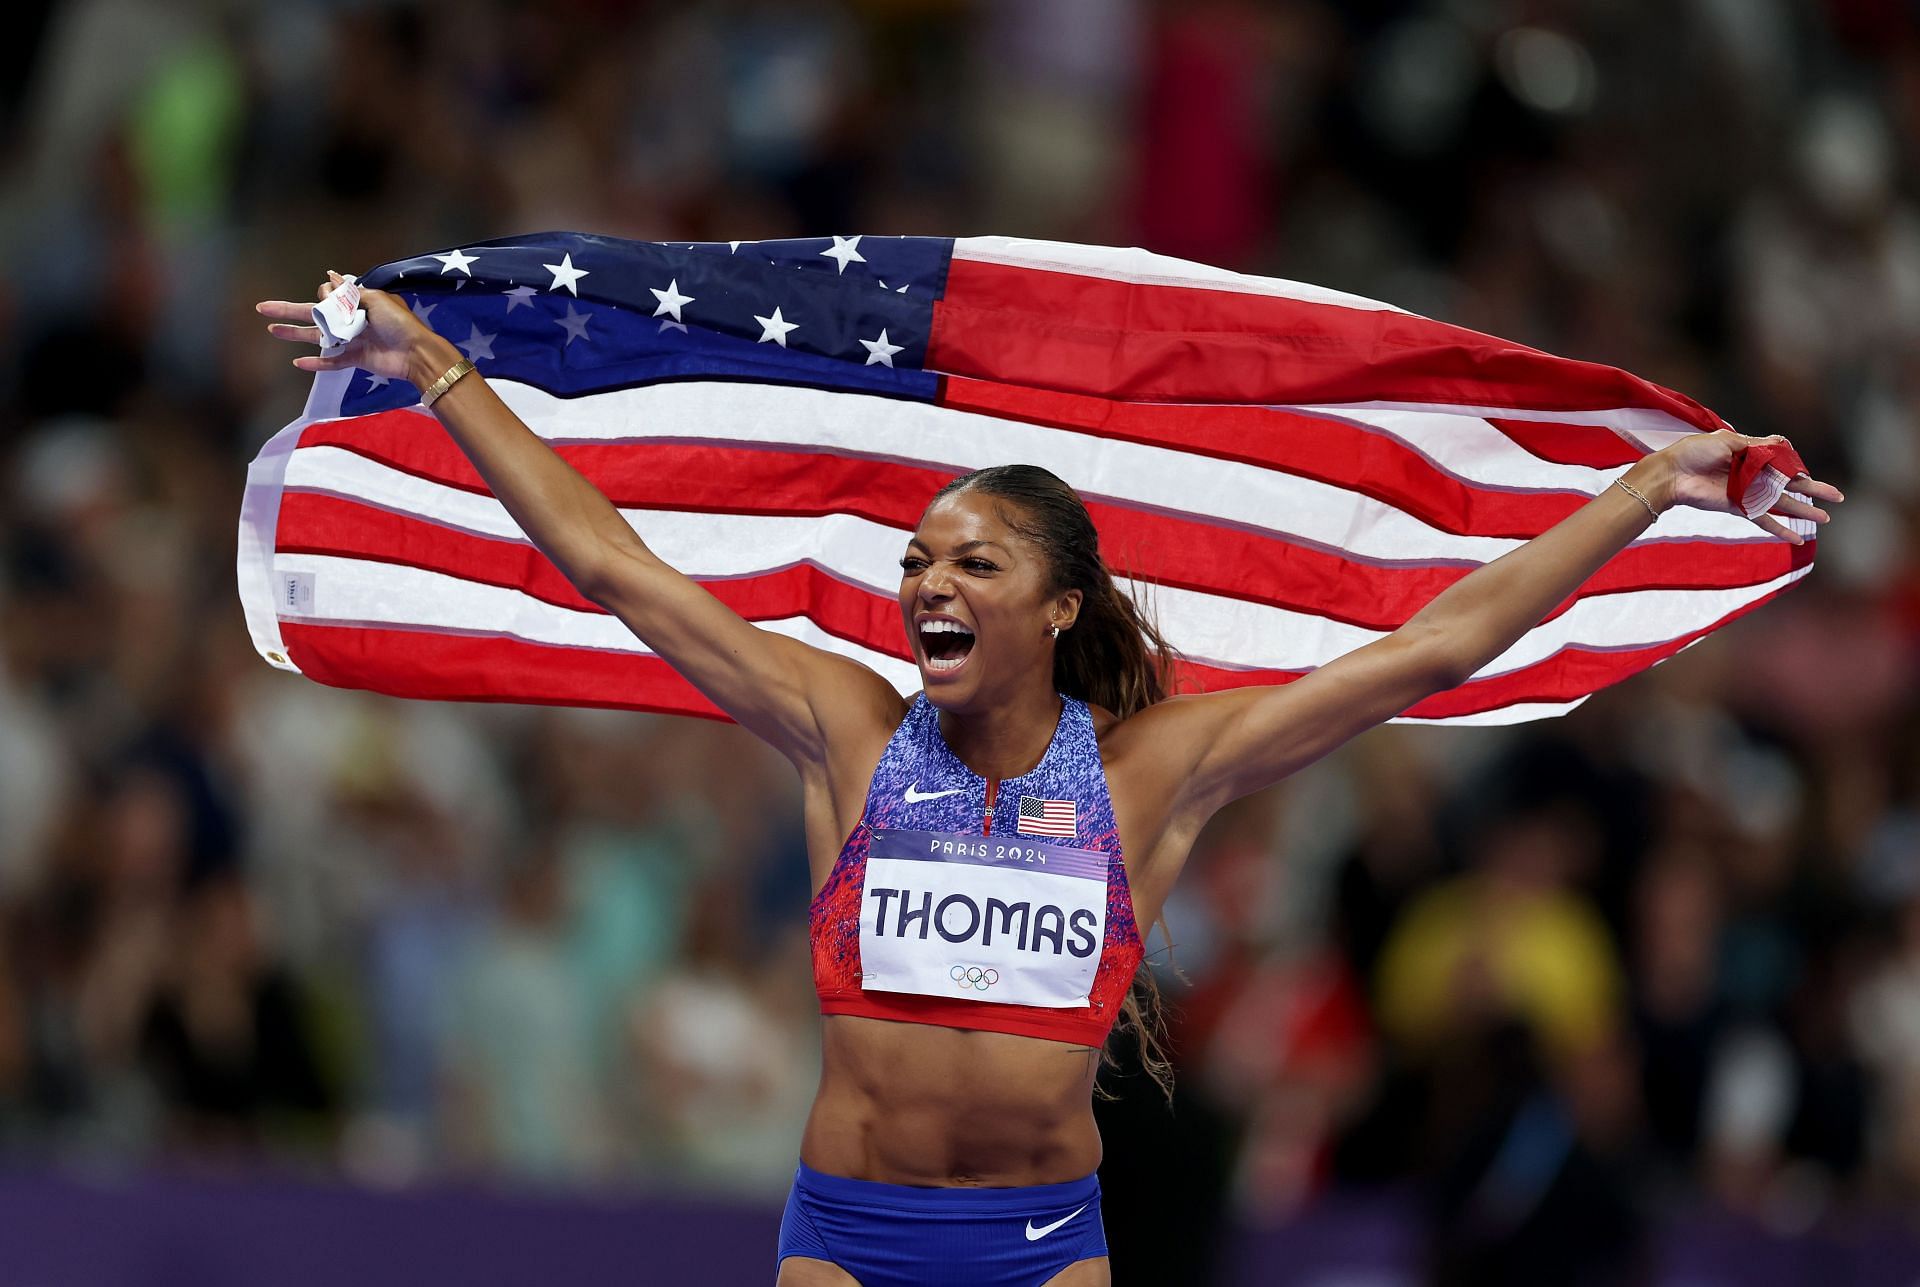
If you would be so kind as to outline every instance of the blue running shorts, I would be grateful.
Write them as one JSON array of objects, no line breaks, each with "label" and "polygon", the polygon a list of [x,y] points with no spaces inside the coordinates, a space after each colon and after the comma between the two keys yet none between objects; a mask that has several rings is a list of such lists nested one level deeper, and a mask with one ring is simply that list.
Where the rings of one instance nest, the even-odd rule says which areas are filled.
[{"label": "blue running shorts", "polygon": [[1097,1174],[1072,1182],[1036,1186],[987,1188],[909,1187],[826,1175],[800,1164],[783,1215],[778,1248],[779,1261],[797,1255],[831,1262],[854,1276],[863,1287],[1036,1287],[1079,1260],[1107,1255]]}]

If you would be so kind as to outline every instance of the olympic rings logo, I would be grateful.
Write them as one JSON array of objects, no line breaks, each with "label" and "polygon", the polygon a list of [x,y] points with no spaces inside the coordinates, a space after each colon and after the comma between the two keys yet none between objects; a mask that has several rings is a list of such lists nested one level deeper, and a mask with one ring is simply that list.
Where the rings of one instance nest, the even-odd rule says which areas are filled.
[{"label": "olympic rings logo", "polygon": [[950,979],[962,987],[983,992],[998,982],[999,975],[996,969],[971,966],[954,965],[950,971]]}]

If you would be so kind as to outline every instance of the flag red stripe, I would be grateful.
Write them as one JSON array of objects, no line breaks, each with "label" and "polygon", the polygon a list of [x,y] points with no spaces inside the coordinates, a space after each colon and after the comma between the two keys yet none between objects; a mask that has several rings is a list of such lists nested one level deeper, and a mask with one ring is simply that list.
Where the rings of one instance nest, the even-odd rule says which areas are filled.
[{"label": "flag red stripe", "polygon": [[1552,422],[1489,418],[1488,422],[1521,448],[1542,459],[1555,463],[1605,469],[1631,465],[1645,454],[1641,449],[1603,427]]},{"label": "flag red stripe", "polygon": [[[910,530],[934,493],[960,471],[813,451],[764,448],[753,445],[668,441],[558,443],[554,449],[618,506],[633,508],[672,508],[703,512],[811,516],[845,512]],[[492,494],[466,457],[431,417],[405,410],[313,424],[302,435],[301,446],[339,446],[412,475],[478,494]]]},{"label": "flag red stripe", "polygon": [[[483,584],[518,589],[541,601],[576,610],[604,614],[604,610],[581,595],[547,558],[530,545],[478,536],[331,496],[287,491],[282,498],[278,546],[281,553],[329,555],[368,559],[438,572]],[[811,565],[798,565],[752,577],[708,579],[701,584],[745,619],[757,621],[807,615],[829,633],[905,660],[911,656],[896,601],[849,584]]]},{"label": "flag red stripe", "polygon": [[[335,627],[285,619],[280,630],[292,659],[307,675],[323,683],[428,699],[526,702],[609,707],[721,717],[717,709],[658,658],[580,648],[561,648],[504,638],[361,626]],[[1406,714],[1429,719],[1482,713],[1522,703],[1571,701],[1628,677],[1777,596],[1777,591],[1707,627],[1672,641],[1640,649],[1600,651],[1569,648],[1529,668],[1478,681],[1427,699]],[[1180,691],[1288,683],[1301,676],[1296,672],[1226,670],[1189,664],[1181,667]]]},{"label": "flag red stripe", "polygon": [[1394,506],[1440,529],[1454,534],[1525,539],[1563,519],[1591,497],[1579,491],[1514,491],[1477,487],[1447,473],[1404,443],[1347,421],[1256,406],[1193,406],[1122,401],[952,376],[944,384],[940,404],[959,409],[1259,466],[1337,486]]},{"label": "flag red stripe", "polygon": [[1560,358],[1505,340],[1408,314],[1222,290],[1152,284],[954,258],[943,297],[935,306],[926,367],[944,373],[1127,399],[1216,403],[1322,403],[1398,401],[1565,411],[1640,407],[1662,410],[1700,428],[1719,428],[1718,418],[1693,400],[1611,367]]},{"label": "flag red stripe", "polygon": [[[1479,487],[1445,473],[1404,443],[1350,422],[1259,407],[1190,407],[1120,402],[964,379],[949,380],[940,403],[955,409],[1256,466],[1329,484],[1394,506],[1445,532],[1525,540],[1564,518],[1590,497],[1581,491],[1515,490]],[[828,462],[838,462],[836,505],[843,511],[895,522],[870,511],[877,500],[861,490],[875,480],[866,465],[885,463],[900,471],[885,478],[898,502],[889,512],[914,511],[958,471],[950,468],[851,459],[819,452],[753,445],[646,442],[561,444],[558,449],[618,504],[643,504],[669,478],[677,491],[690,486],[706,499],[694,508],[733,509],[743,500],[731,474],[704,469],[680,474],[679,465],[734,461],[757,474],[775,473],[774,487],[808,475]],[[355,450],[404,470],[474,492],[485,492],[484,483],[449,437],[416,412],[390,411],[350,420],[317,423],[302,436],[302,446],[333,445]],[[754,489],[770,485],[764,477],[753,477]]]},{"label": "flag red stripe", "polygon": [[[1597,650],[1569,647],[1530,667],[1472,682],[1422,700],[1404,714],[1412,718],[1437,719],[1482,713],[1522,703],[1567,703],[1624,680],[1780,596],[1789,586],[1762,597],[1707,626],[1663,643],[1636,649]],[[1226,671],[1210,667],[1182,666],[1179,680],[1186,691],[1291,683],[1306,673],[1268,670]]]},{"label": "flag red stripe", "polygon": [[[1111,565],[1156,583],[1303,611],[1374,629],[1391,629],[1472,569],[1461,565],[1383,567],[1254,532],[1094,500],[1088,505]],[[559,451],[591,480],[628,506],[774,515],[814,515],[846,511],[908,531],[916,525],[925,500],[949,475],[916,466],[811,453],[688,444],[657,444],[644,453],[596,444],[570,444]],[[361,515],[385,514],[361,505],[346,513],[285,493],[277,543],[282,550],[385,558],[499,584],[521,584],[538,597],[577,606],[569,588],[541,557],[516,556],[529,569],[519,581],[492,569],[503,543],[392,515],[366,519],[368,531],[355,533]],[[1707,588],[1760,584],[1812,560],[1813,542],[1796,548],[1781,542],[1693,542],[1634,546],[1607,563],[1580,594],[1654,588]],[[406,412],[361,420],[365,433],[348,433],[342,423],[329,424],[323,439],[415,475],[482,492],[479,478],[444,434],[418,432],[419,418]]]},{"label": "flag red stripe", "polygon": [[284,620],[280,629],[290,657],[308,677],[325,684],[430,700],[486,701],[616,708],[726,718],[724,714],[658,657],[538,645],[510,639],[369,627],[334,627]]}]

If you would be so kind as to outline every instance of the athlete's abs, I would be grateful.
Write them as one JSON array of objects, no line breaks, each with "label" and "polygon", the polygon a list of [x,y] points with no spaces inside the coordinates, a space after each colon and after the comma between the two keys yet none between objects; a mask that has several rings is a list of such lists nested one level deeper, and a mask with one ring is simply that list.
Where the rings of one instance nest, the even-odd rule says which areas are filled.
[{"label": "athlete's abs", "polygon": [[1091,1110],[1091,1087],[1100,1052],[1086,1047],[1001,1033],[892,1022],[849,1015],[826,1015],[822,1078],[801,1148],[802,1161],[825,1173],[896,1184],[1010,1186],[1064,1182],[1088,1175],[1098,1167],[1102,1152]]}]

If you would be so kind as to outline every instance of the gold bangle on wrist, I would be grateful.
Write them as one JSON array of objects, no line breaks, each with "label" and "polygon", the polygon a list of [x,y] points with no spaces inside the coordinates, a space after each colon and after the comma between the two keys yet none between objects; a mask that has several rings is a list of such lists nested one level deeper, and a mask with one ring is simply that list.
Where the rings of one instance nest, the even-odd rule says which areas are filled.
[{"label": "gold bangle on wrist", "polygon": [[452,366],[422,392],[421,401],[422,408],[429,408],[457,382],[475,370],[474,362],[464,358]]},{"label": "gold bangle on wrist", "polygon": [[1622,478],[1616,478],[1613,483],[1638,501],[1646,508],[1650,516],[1656,520],[1660,516],[1645,495]]}]

